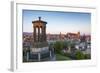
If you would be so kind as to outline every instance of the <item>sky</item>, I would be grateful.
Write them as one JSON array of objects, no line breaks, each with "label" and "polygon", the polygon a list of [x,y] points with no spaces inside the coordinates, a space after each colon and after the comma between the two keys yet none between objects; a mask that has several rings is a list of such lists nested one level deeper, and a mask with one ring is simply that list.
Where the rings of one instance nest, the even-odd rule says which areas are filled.
[{"label": "sky", "polygon": [[47,22],[46,27],[46,33],[49,34],[47,33],[54,34],[59,34],[60,32],[64,34],[68,33],[69,32],[75,33],[80,32],[82,34],[90,34],[91,32],[91,13],[73,12],[63,12],[57,11],[59,12],[55,11],[47,11],[31,10],[23,10],[22,17],[23,15],[23,32],[33,32],[33,26],[32,21],[38,20],[39,18],[37,17],[41,17],[41,21],[42,20]]}]

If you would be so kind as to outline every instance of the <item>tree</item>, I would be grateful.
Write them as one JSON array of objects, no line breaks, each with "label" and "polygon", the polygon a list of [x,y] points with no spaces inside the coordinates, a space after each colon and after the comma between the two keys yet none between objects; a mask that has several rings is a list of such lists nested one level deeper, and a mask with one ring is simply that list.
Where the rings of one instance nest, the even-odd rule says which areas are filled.
[{"label": "tree", "polygon": [[67,49],[70,54],[74,49],[75,47],[75,44],[72,42],[64,42],[64,45]]},{"label": "tree", "polygon": [[76,59],[78,60],[85,59],[85,55],[79,50],[78,50],[75,55]]},{"label": "tree", "polygon": [[91,55],[89,54],[85,54],[85,59],[91,59]]},{"label": "tree", "polygon": [[68,44],[65,40],[63,43],[63,48],[67,48],[68,46]]},{"label": "tree", "polygon": [[54,43],[54,47],[57,53],[58,51],[60,53],[62,51],[63,47],[63,42],[62,41],[58,41]]}]

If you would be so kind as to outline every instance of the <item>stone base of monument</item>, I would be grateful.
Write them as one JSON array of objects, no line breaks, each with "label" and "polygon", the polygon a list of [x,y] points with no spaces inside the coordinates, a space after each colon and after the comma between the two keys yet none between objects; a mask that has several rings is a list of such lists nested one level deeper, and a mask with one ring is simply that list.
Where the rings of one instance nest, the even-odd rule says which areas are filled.
[{"label": "stone base of monument", "polygon": [[41,48],[31,48],[30,50],[30,54],[26,56],[28,57],[27,61],[34,62],[45,61],[49,61],[51,57],[51,53],[49,49],[49,47],[45,47]]},{"label": "stone base of monument", "polygon": [[49,49],[49,47],[44,47],[40,48],[32,48],[29,50],[33,53],[45,51],[48,51]]}]

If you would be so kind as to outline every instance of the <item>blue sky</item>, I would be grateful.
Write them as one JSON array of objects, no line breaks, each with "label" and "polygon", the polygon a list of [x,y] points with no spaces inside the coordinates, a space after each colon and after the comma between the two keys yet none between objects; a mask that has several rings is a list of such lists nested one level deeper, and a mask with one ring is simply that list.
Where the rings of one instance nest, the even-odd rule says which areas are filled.
[{"label": "blue sky", "polygon": [[87,13],[71,12],[64,12],[48,11],[44,11],[28,10],[23,10],[23,32],[33,32],[32,23],[32,21],[37,20],[38,20],[39,15],[41,18],[41,20],[48,22],[47,23],[46,27],[47,25],[46,31],[47,29],[46,33],[57,34],[61,33],[59,32],[66,34],[67,32],[71,32],[75,33],[79,31],[82,33],[80,34],[90,34],[91,32],[91,13]]}]

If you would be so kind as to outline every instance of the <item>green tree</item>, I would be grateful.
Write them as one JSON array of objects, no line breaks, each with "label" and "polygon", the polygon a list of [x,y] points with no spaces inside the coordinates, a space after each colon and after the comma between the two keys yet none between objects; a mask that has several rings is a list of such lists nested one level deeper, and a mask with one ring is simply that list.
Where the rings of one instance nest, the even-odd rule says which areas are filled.
[{"label": "green tree", "polygon": [[69,44],[69,42],[65,41],[63,43],[63,48],[68,48]]},{"label": "green tree", "polygon": [[91,55],[89,54],[85,54],[85,59],[91,59]]},{"label": "green tree", "polygon": [[85,59],[85,55],[79,50],[78,50],[75,55],[76,59],[78,60]]},{"label": "green tree", "polygon": [[63,42],[62,41],[58,41],[54,43],[54,47],[56,51],[57,52],[61,52],[63,48]]}]

